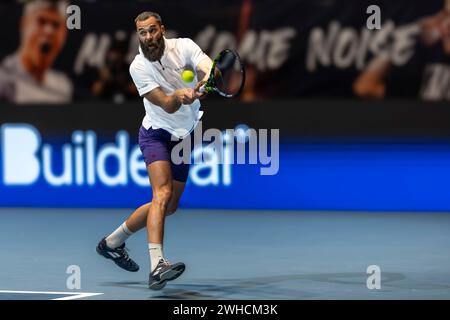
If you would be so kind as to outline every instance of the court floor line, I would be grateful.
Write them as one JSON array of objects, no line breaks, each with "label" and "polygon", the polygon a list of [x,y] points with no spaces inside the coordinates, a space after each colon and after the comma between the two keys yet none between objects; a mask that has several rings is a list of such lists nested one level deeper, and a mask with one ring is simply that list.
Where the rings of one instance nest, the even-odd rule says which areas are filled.
[{"label": "court floor line", "polygon": [[95,296],[104,294],[103,293],[99,293],[77,292],[64,292],[42,291],[24,291],[4,290],[0,290],[0,293],[24,294],[38,294],[59,295],[69,295],[66,297],[51,299],[52,300],[72,300]]}]

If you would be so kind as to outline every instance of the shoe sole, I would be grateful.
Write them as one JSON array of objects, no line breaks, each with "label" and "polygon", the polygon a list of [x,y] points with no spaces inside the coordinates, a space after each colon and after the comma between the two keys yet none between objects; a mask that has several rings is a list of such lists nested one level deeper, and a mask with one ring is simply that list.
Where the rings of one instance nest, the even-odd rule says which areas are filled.
[{"label": "shoe sole", "polygon": [[149,284],[149,288],[153,290],[159,290],[165,287],[166,283],[169,281],[175,280],[176,279],[183,273],[185,269],[185,265],[181,263],[177,263],[173,265],[171,269],[161,273],[160,278],[162,280]]},{"label": "shoe sole", "polygon": [[130,270],[122,267],[111,257],[106,253],[103,253],[97,246],[96,249],[97,253],[107,259],[113,260],[114,263],[123,270],[125,270],[129,272],[135,272],[139,271],[139,267],[135,270]]}]

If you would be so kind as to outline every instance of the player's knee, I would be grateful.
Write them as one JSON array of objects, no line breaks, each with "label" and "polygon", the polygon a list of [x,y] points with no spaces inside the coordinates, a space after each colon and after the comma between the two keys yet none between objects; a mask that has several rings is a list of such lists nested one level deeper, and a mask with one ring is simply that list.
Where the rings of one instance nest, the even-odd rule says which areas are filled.
[{"label": "player's knee", "polygon": [[154,193],[153,199],[152,202],[153,202],[157,205],[163,208],[167,208],[168,205],[172,196],[172,188],[170,187],[162,187]]}]

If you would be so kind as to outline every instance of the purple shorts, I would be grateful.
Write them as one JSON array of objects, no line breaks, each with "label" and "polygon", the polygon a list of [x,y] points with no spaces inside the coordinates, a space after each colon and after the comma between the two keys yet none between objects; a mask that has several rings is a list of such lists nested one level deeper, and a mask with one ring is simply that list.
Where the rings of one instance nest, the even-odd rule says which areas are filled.
[{"label": "purple shorts", "polygon": [[[139,132],[139,138],[138,140],[141,152],[142,152],[146,166],[155,161],[162,160],[166,160],[170,162],[173,180],[182,182],[186,182],[189,174],[189,163],[174,164],[171,158],[171,152],[175,145],[181,142],[181,140],[171,141],[171,134],[167,131],[163,129],[156,129],[150,128],[147,130],[141,125]],[[191,152],[192,150],[192,142],[191,144]]]}]

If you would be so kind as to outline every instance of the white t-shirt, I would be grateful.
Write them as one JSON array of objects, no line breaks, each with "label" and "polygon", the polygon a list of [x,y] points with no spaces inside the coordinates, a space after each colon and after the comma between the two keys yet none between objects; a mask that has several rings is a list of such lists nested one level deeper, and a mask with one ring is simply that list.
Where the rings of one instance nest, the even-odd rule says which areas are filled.
[{"label": "white t-shirt", "polygon": [[72,84],[68,77],[63,73],[52,70],[47,70],[42,83],[40,83],[29,74],[25,70],[20,61],[18,54],[14,54],[5,58],[0,65],[0,100],[5,100],[17,103],[69,103],[72,99],[72,93],[73,89]]},{"label": "white t-shirt", "polygon": [[[145,94],[158,87],[161,87],[165,94],[170,95],[177,89],[185,88],[189,87],[193,89],[198,81],[196,73],[194,80],[190,83],[185,83],[181,77],[181,73],[186,69],[196,70],[197,65],[204,59],[209,57],[190,39],[186,38],[164,39],[165,43],[165,50],[160,62],[152,62],[145,58],[140,47],[139,52],[134,59],[130,66],[130,73],[141,97]],[[143,127],[147,129],[151,127],[155,129],[161,128],[166,130],[176,137],[181,138],[187,136],[195,127],[200,119],[203,112],[199,111],[201,105],[198,99],[194,101],[191,105],[182,105],[175,113],[169,114],[163,108],[152,103],[145,98],[143,99],[146,114],[142,122]]]}]

